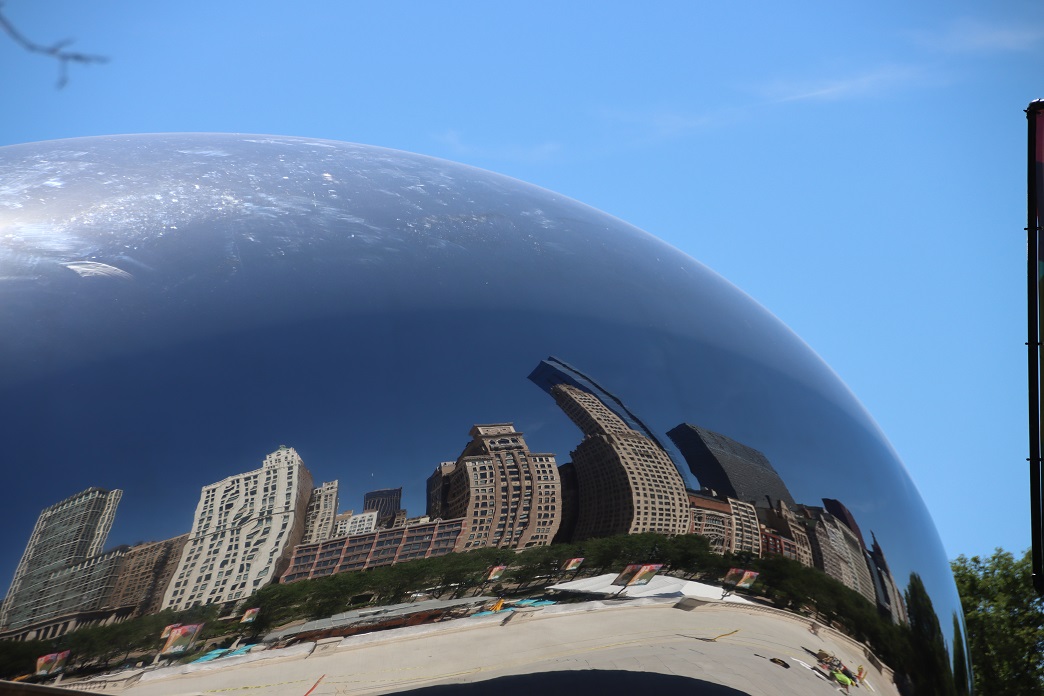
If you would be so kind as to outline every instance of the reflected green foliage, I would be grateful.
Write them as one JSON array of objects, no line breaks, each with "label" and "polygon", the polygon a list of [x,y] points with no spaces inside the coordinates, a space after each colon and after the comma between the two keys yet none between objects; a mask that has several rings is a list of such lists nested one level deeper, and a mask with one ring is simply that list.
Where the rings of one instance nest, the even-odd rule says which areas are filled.
[{"label": "reflected green foliage", "polygon": [[34,672],[37,658],[53,651],[51,641],[34,640],[32,641],[9,641],[4,643],[3,648],[0,652],[0,678],[10,679]]},{"label": "reflected green foliage", "polygon": [[965,696],[970,693],[971,681],[971,675],[969,671],[968,656],[963,636],[963,627],[959,616],[955,611],[952,617],[953,624],[954,646],[954,681],[957,693],[961,696]]},{"label": "reflected green foliage", "polygon": [[[895,669],[898,680],[916,693],[964,696],[968,690],[956,688],[950,669],[950,659],[936,613],[919,577],[912,574],[906,596],[910,617],[909,626],[896,625],[865,598],[823,572],[782,556],[753,557],[714,554],[707,539],[696,535],[667,536],[649,533],[591,539],[584,542],[518,550],[489,548],[265,587],[244,601],[232,615],[221,621],[214,604],[179,613],[168,611],[113,625],[81,629],[56,640],[17,644],[20,652],[3,657],[0,676],[11,677],[31,671],[37,657],[56,650],[71,649],[73,668],[102,668],[128,661],[150,660],[162,644],[158,637],[164,626],[173,623],[206,623],[206,627],[195,651],[182,660],[196,659],[200,651],[215,646],[225,647],[238,637],[252,642],[272,630],[290,623],[326,617],[366,605],[387,605],[423,597],[454,598],[495,594],[517,596],[541,594],[546,587],[560,581],[618,571],[633,563],[663,563],[662,573],[718,584],[730,567],[745,567],[761,574],[752,588],[741,593],[832,627],[869,646],[876,656]],[[257,620],[250,624],[238,624],[238,615],[251,606],[261,608]],[[562,563],[573,557],[586,558],[578,572],[562,573]],[[495,584],[486,581],[491,566],[508,565],[506,573]],[[960,658],[953,660],[958,684],[966,683],[967,666]],[[969,620],[974,650],[976,626]],[[1003,692],[1026,695],[1037,690]]]},{"label": "reflected green foliage", "polygon": [[37,658],[49,653],[71,650],[68,672],[86,674],[104,670],[128,662],[151,661],[164,642],[159,637],[165,626],[172,624],[204,623],[205,627],[196,644],[201,646],[209,640],[228,635],[227,643],[231,643],[240,628],[236,623],[218,621],[219,606],[210,605],[179,612],[168,610],[118,623],[80,628],[53,640],[19,642],[6,640],[0,653],[0,678],[8,679],[34,671]]},{"label": "reflected green foliage", "polygon": [[963,605],[976,692],[980,694],[1024,696],[1044,694],[1044,600],[1035,593],[1031,581],[1031,562],[1029,550],[1018,559],[1011,553],[998,548],[990,558],[960,556],[951,563]]},{"label": "reflected green foliage", "polygon": [[950,665],[950,658],[942,632],[940,623],[929,595],[920,576],[912,572],[905,595],[910,631],[910,650],[906,673],[914,685],[917,694],[948,696],[957,694]]}]

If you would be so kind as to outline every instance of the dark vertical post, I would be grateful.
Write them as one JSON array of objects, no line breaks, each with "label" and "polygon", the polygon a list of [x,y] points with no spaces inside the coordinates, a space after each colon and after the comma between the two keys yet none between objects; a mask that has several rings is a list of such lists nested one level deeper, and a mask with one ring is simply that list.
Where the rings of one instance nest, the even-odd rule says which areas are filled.
[{"label": "dark vertical post", "polygon": [[1029,427],[1030,448],[1029,453],[1030,475],[1032,559],[1032,571],[1033,583],[1038,593],[1044,594],[1044,552],[1042,534],[1042,505],[1040,394],[1039,367],[1040,363],[1038,253],[1038,165],[1036,156],[1037,144],[1037,120],[1044,116],[1044,102],[1036,101],[1030,104],[1026,111],[1028,120],[1028,167],[1027,172],[1028,190],[1027,221],[1028,341]]}]

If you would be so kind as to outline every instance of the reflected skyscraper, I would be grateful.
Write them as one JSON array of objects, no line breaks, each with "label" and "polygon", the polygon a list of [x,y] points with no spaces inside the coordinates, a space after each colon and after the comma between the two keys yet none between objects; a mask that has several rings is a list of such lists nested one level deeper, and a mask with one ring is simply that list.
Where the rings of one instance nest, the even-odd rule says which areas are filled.
[{"label": "reflected skyscraper", "polygon": [[752,503],[758,507],[765,508],[772,507],[778,499],[789,505],[794,505],[794,500],[786,486],[763,453],[721,434],[692,424],[684,423],[667,432],[681,451],[692,473],[704,487],[710,488],[721,494]]},{"label": "reflected skyscraper", "polygon": [[65,605],[55,599],[53,575],[61,573],[63,578],[69,575],[67,570],[101,554],[113,522],[122,491],[90,488],[45,509],[40,513],[0,611],[0,629],[14,628],[53,616],[57,607]]},{"label": "reflected skyscraper", "polygon": [[595,394],[567,383],[551,386],[551,393],[559,406],[584,434],[584,439],[571,454],[577,481],[579,509],[573,538],[577,540],[619,534],[654,532],[674,535],[686,533],[691,525],[683,480],[666,452],[653,441],[631,428]]},{"label": "reflected skyscraper", "polygon": [[462,545],[464,550],[489,546],[520,548],[550,544],[559,528],[561,509],[561,487],[554,455],[550,453],[531,453],[521,433],[516,431],[511,423],[475,425],[471,430],[472,440],[453,465],[443,462],[428,481],[428,491],[445,491],[445,498],[439,503],[443,518],[465,518],[469,526],[467,538]]},{"label": "reflected skyscraper", "polygon": [[541,361],[528,377],[534,384],[553,397],[553,389],[556,385],[567,384],[596,396],[601,403],[623,421],[630,429],[640,433],[666,453],[668,451],[651,429],[614,394],[607,390],[592,378],[571,365],[553,356]]},{"label": "reflected skyscraper", "polygon": [[402,487],[397,488],[381,489],[368,492],[364,494],[363,511],[378,511],[378,526],[384,526],[390,523],[397,511],[401,509]]},{"label": "reflected skyscraper", "polygon": [[339,494],[338,480],[329,481],[314,489],[309,500],[305,523],[305,531],[301,543],[314,543],[328,539],[333,535],[335,518],[337,513]]},{"label": "reflected skyscraper", "polygon": [[882,614],[889,617],[895,624],[907,624],[908,618],[903,593],[899,588],[893,576],[883,552],[875,536],[871,531],[872,543],[871,547],[867,554],[868,562],[876,588],[878,608]]},{"label": "reflected skyscraper", "polygon": [[178,567],[164,597],[163,607],[179,610],[202,605],[243,599],[261,587],[276,580],[288,564],[293,547],[299,543],[304,533],[308,502],[313,491],[311,475],[294,448],[282,446],[266,457],[260,469],[232,476],[203,488],[187,543],[183,549]]},{"label": "reflected skyscraper", "polygon": [[814,561],[816,566],[848,587],[858,592],[871,602],[876,603],[877,597],[871,575],[864,552],[855,533],[844,523],[821,507],[800,505],[797,511],[804,517]]},{"label": "reflected skyscraper", "polygon": [[187,533],[171,539],[134,546],[126,551],[108,604],[117,610],[131,607],[134,615],[153,614],[161,611],[163,595],[179,563],[181,553],[188,538]]},{"label": "reflected skyscraper", "polygon": [[426,480],[426,514],[432,519],[443,518],[443,502],[447,497],[449,481],[448,475],[456,468],[456,463],[452,461],[439,463],[432,475]]}]

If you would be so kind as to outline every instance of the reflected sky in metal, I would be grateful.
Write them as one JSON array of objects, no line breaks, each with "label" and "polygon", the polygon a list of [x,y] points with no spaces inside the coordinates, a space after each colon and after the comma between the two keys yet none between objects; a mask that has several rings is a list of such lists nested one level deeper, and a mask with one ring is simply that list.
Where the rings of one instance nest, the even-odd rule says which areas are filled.
[{"label": "reflected sky in metal", "polygon": [[411,515],[424,513],[425,480],[439,462],[457,458],[473,424],[513,422],[534,452],[554,452],[564,464],[582,434],[528,376],[541,360],[554,355],[595,379],[656,433],[693,489],[700,486],[665,433],[685,422],[716,431],[764,453],[798,503],[819,506],[826,497],[844,502],[867,538],[876,537],[901,588],[913,572],[922,577],[947,637],[959,604],[946,559],[921,499],[883,434],[841,381],[787,327],[732,285],[692,259],[644,232],[578,202],[502,176],[435,159],[359,145],[267,136],[157,135],[55,141],[0,149],[0,412],[4,414],[6,458],[28,477],[0,515],[5,530],[0,569],[9,580],[39,510],[89,485],[125,490],[110,543],[167,538],[188,531],[201,486],[252,468],[282,442],[297,448],[316,481],[340,480],[342,508],[360,508],[365,490],[403,486],[403,503]]}]

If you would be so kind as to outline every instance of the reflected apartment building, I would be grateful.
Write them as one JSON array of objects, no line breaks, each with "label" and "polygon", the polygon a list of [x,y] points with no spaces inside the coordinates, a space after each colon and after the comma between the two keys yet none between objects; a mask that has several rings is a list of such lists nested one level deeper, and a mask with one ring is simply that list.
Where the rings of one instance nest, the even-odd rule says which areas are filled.
[{"label": "reflected apartment building", "polygon": [[334,525],[337,514],[339,495],[339,489],[338,480],[333,480],[313,489],[309,501],[305,519],[305,530],[301,543],[313,543],[326,540],[334,534]]},{"label": "reflected apartment building", "polygon": [[312,477],[294,448],[282,446],[266,457],[260,469],[232,476],[203,488],[190,533],[171,583],[164,596],[163,607],[178,610],[200,605],[234,601],[247,597],[262,586],[274,581],[288,564],[292,550],[304,536],[309,501],[313,490]]},{"label": "reflected apartment building", "polygon": [[188,533],[171,539],[137,545],[126,550],[114,584],[109,602],[110,606],[120,609],[132,607],[131,617],[158,613],[162,608],[163,594],[170,582],[179,563],[182,551],[188,539]]},{"label": "reflected apartment building", "polygon": [[287,570],[279,580],[284,583],[320,577],[337,573],[357,571],[423,558],[436,557],[463,550],[464,533],[467,528],[463,519],[434,521],[392,529],[376,529],[371,532],[330,539],[319,543],[299,545],[295,548]]},{"label": "reflected apartment building", "polygon": [[470,432],[472,439],[454,463],[440,463],[427,482],[429,501],[428,517],[461,518],[467,520],[468,532],[462,546],[464,550],[489,546],[513,548],[525,548],[550,544],[558,531],[561,517],[561,486],[555,456],[550,453],[532,453],[522,434],[509,423],[475,425]]},{"label": "reflected apartment building", "polygon": [[717,553],[746,554],[755,557],[763,556],[764,536],[754,505],[730,497],[720,498],[711,491],[686,491],[690,517],[689,533],[706,537],[710,542],[712,551]]},{"label": "reflected apartment building", "polygon": [[368,533],[374,531],[377,526],[378,514],[376,510],[367,511],[357,514],[350,510],[336,516],[334,522],[334,528],[330,538],[340,538],[351,535]]},{"label": "reflected apartment building", "polygon": [[[316,543],[297,545],[281,582],[290,582],[337,573],[355,571],[490,546],[506,548],[524,548],[549,544],[559,529],[561,490],[554,454],[530,452],[523,435],[509,423],[474,425],[470,432],[472,438],[456,461],[440,463],[427,482],[427,515],[406,519],[404,510],[397,509],[390,526],[358,532]],[[381,513],[376,504],[373,509],[358,515],[338,516],[338,529],[350,530],[353,522],[363,517],[371,526]],[[401,497],[401,488],[382,491],[389,491]],[[373,499],[390,500],[390,496],[380,495]]]},{"label": "reflected apartment building", "polygon": [[551,394],[560,408],[584,434],[583,440],[571,454],[576,479],[578,508],[572,538],[575,542],[595,537],[652,532],[672,535],[687,533],[690,523],[685,487],[680,474],[667,453],[652,440],[630,427],[595,394],[570,384],[562,383],[551,386]]}]

